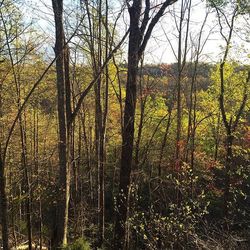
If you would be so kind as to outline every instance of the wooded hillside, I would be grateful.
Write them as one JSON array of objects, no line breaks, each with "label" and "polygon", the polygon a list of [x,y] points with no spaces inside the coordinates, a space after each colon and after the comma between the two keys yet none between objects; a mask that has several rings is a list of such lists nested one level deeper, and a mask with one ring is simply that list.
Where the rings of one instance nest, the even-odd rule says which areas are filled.
[{"label": "wooded hillside", "polygon": [[[250,8],[247,1],[209,0],[205,3],[198,0],[172,0],[152,1],[148,0],[118,1],[98,0],[72,1],[60,0],[27,2],[23,0],[0,0],[0,227],[0,247],[5,250],[12,249],[112,249],[117,250],[150,249],[250,249],[250,150],[250,106],[249,91],[250,82],[249,45],[250,27],[249,18]],[[147,60],[152,40],[161,33],[169,50],[175,59],[175,63],[155,62]],[[209,50],[219,53],[213,58],[206,54],[206,45],[215,32],[218,39],[218,46]],[[198,23],[193,20],[199,8],[203,8],[204,16]],[[35,8],[38,2],[44,7]]]}]

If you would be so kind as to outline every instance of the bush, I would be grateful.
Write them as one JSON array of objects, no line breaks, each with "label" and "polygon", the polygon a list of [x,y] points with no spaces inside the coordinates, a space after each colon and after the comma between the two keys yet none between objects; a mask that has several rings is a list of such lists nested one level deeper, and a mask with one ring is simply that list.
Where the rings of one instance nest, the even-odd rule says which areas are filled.
[{"label": "bush", "polygon": [[90,245],[86,239],[80,238],[76,240],[76,241],[64,248],[66,250],[91,250],[91,249]]}]

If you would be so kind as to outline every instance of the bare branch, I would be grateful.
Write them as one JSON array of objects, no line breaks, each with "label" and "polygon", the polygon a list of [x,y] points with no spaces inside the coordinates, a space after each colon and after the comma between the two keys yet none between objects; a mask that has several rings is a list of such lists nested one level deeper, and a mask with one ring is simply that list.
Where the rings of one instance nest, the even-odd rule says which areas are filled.
[{"label": "bare branch", "polygon": [[172,4],[178,0],[166,0],[162,5],[160,9],[152,19],[150,23],[143,39],[139,48],[139,59],[141,56],[145,49],[150,37],[153,30],[153,29],[159,20],[163,15],[167,7],[171,5]]},{"label": "bare branch", "polygon": [[72,113],[71,118],[69,121],[70,125],[73,122],[76,117],[76,116],[80,109],[82,103],[84,99],[87,95],[95,83],[99,78],[106,66],[112,58],[113,56],[117,51],[123,43],[129,33],[129,30],[128,30],[123,37],[116,47],[114,48],[106,59],[99,71],[96,75],[94,79],[90,82],[86,89],[82,92],[78,101],[75,107],[73,112]]}]

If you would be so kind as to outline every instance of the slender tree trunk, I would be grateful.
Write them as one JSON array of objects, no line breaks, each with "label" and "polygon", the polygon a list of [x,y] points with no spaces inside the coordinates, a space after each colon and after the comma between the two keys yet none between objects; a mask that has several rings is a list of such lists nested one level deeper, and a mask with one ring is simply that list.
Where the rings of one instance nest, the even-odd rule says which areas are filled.
[{"label": "slender tree trunk", "polygon": [[26,134],[22,119],[21,115],[19,121],[20,126],[21,142],[22,147],[21,160],[22,164],[22,168],[24,175],[24,185],[23,183],[25,193],[27,197],[26,198],[25,202],[26,214],[26,220],[28,235],[28,240],[29,250],[32,250],[32,233],[31,214],[31,200],[30,184],[28,166],[27,157]]},{"label": "slender tree trunk", "polygon": [[184,15],[184,11],[183,7],[184,3],[184,0],[182,0],[181,5],[181,9],[179,25],[179,29],[178,46],[178,67],[177,86],[177,119],[176,136],[176,140],[175,163],[177,170],[180,166],[180,148],[181,128],[181,91],[182,71],[183,67],[182,62],[182,35]]},{"label": "slender tree trunk", "polygon": [[[9,202],[11,205],[11,215],[12,229],[12,233],[14,242],[14,246],[15,248],[17,247],[17,243],[16,228],[16,220],[15,207],[13,201],[13,197],[15,197],[15,191],[14,193],[15,188],[11,188],[10,193]],[[13,177],[13,172],[11,166],[10,167],[9,182],[9,186],[12,187],[14,186],[12,186],[13,184],[13,180],[12,175]]]},{"label": "slender tree trunk", "polygon": [[[202,38],[203,31],[208,18],[209,12],[207,12],[201,27],[199,34],[198,42],[196,52],[194,65],[194,69],[192,75],[191,83],[190,96],[189,116],[188,119],[188,127],[187,144],[186,161],[188,161],[189,142],[190,140],[190,161],[191,169],[194,170],[194,162],[195,154],[194,156],[195,149],[195,145],[196,125],[196,118],[197,98],[197,70],[201,53],[204,47],[205,43],[202,44],[201,40]],[[193,190],[193,180],[191,180],[191,190]],[[188,8],[191,8],[191,0],[190,3],[190,7]]]},{"label": "slender tree trunk", "polygon": [[[9,239],[8,220],[8,203],[6,189],[6,180],[5,165],[4,161],[2,157],[2,151],[3,129],[3,125],[0,120],[0,168],[0,202],[1,218],[2,236],[2,240],[3,244],[2,245],[4,250],[8,250],[9,248]],[[1,119],[3,115],[2,104],[2,83],[0,83],[0,117]]]},{"label": "slender tree trunk", "polygon": [[[180,168],[181,160],[180,152],[181,146],[181,141],[182,123],[181,118],[182,120],[182,106],[181,95],[182,83],[183,71],[186,64],[187,51],[189,32],[190,15],[191,9],[191,0],[182,0],[181,3],[181,10],[179,23],[178,44],[178,66],[177,87],[177,117],[176,138],[176,153],[175,151],[176,168],[178,169]],[[184,45],[183,42],[183,33],[184,29],[183,25],[185,20],[185,14],[187,10],[186,27],[184,35]]]},{"label": "slender tree trunk", "polygon": [[116,73],[118,84],[118,89],[119,89],[117,92],[113,85],[112,86],[113,88],[119,103],[120,111],[120,125],[122,133],[123,133],[123,109],[122,94],[121,79],[118,65],[117,65],[114,55],[113,58],[113,63],[116,69]]},{"label": "slender tree trunk", "polygon": [[[92,175],[92,168],[91,153],[90,153],[92,150],[92,138],[91,133],[92,135],[92,130],[90,127],[88,132],[86,126],[86,121],[85,112],[82,113],[81,117],[82,131],[83,135],[84,147],[84,152],[86,157],[87,163],[87,168],[89,180],[88,182],[89,186],[89,193],[91,204],[92,207],[93,205],[93,192]],[[80,148],[79,149],[80,151]]]},{"label": "slender tree trunk", "polygon": [[221,119],[221,115],[219,111],[218,116],[216,127],[215,142],[215,147],[214,158],[216,162],[218,157],[218,152],[220,141],[220,133]]},{"label": "slender tree trunk", "polygon": [[68,160],[69,152],[67,147],[69,144],[69,139],[67,135],[69,132],[67,134],[66,110],[65,83],[65,64],[64,41],[65,41],[63,23],[63,0],[52,0],[55,22],[56,33],[55,54],[57,58],[56,63],[57,85],[57,98],[59,130],[59,141],[58,145],[59,153],[59,172],[58,193],[56,219],[54,230],[54,233],[52,241],[53,247],[60,248],[67,243],[68,211],[69,201],[69,186],[70,174]]},{"label": "slender tree trunk", "polygon": [[[103,242],[104,236],[104,147],[103,114],[103,110],[101,94],[102,90],[102,84],[103,80],[101,74],[95,85],[96,111],[95,115],[96,129],[96,159],[97,163],[98,183],[98,228],[99,233],[98,238],[98,244],[97,242],[98,247],[101,247]],[[102,0],[99,0],[98,7],[99,11],[98,16],[99,14],[98,31],[98,56],[96,66],[96,70],[95,74],[98,74],[101,69],[103,55],[102,57],[102,47],[103,47],[101,42],[102,38]]]},{"label": "slender tree trunk", "polygon": [[233,142],[233,137],[231,133],[231,131],[228,131],[226,139],[226,160],[225,165],[226,175],[225,182],[224,201],[224,214],[225,218],[228,218],[228,205],[230,197],[229,198],[230,192],[230,185],[231,181],[230,174],[232,162],[233,156],[232,148]]},{"label": "slender tree trunk", "polygon": [[[246,105],[247,97],[247,86],[250,80],[250,72],[249,70],[248,75],[244,84],[243,97],[240,106],[234,115],[236,119],[233,119],[233,114],[228,120],[228,114],[226,113],[225,102],[225,64],[227,63],[227,59],[229,52],[231,44],[232,35],[234,30],[234,22],[237,17],[239,8],[238,3],[237,3],[232,14],[231,20],[228,20],[226,16],[222,16],[225,17],[229,30],[228,36],[223,35],[223,29],[220,29],[220,32],[223,38],[225,39],[226,45],[222,61],[221,61],[219,70],[220,78],[220,88],[219,105],[223,123],[227,133],[226,136],[225,150],[226,148],[225,171],[225,179],[224,202],[224,215],[226,219],[228,219],[229,213],[229,201],[231,178],[230,179],[233,156],[232,148],[234,136],[233,134],[236,130],[243,112]],[[222,23],[221,16],[222,11],[219,7],[214,6],[216,10],[220,26],[222,27]]]},{"label": "slender tree trunk", "polygon": [[158,167],[158,177],[161,177],[162,175],[162,165],[161,167],[162,163],[163,153],[166,146],[167,139],[168,133],[169,135],[169,130],[171,122],[171,119],[172,109],[169,109],[168,120],[166,129],[164,135],[161,147],[160,154],[159,162]]},{"label": "slender tree trunk", "polygon": [[[40,181],[40,175],[41,173],[39,161],[39,122],[38,124],[39,119],[39,115],[37,111],[34,111],[34,118],[33,122],[34,130],[34,136],[33,140],[34,148],[34,161],[35,169],[37,177],[37,184],[38,188],[41,184]],[[42,205],[42,195],[41,191],[39,191],[38,196],[38,208],[39,230],[39,248],[42,249],[43,241],[43,234],[42,230],[43,224]]]},{"label": "slender tree trunk", "polygon": [[[99,189],[100,190],[99,197],[100,210],[99,213],[99,231],[100,239],[99,246],[102,247],[105,236],[105,178],[104,180],[105,175],[105,171],[106,155],[105,151],[106,143],[106,129],[108,113],[109,105],[109,73],[108,64],[106,64],[105,69],[105,75],[104,79],[105,85],[104,96],[103,107],[102,124],[100,138],[100,160],[99,183],[100,186]],[[105,27],[106,31],[105,38],[105,60],[107,60],[109,52],[109,41],[108,18],[108,0],[106,0],[105,3]],[[101,68],[101,65],[98,67]],[[101,5],[101,0],[100,3]]]},{"label": "slender tree trunk", "polygon": [[138,132],[136,141],[135,146],[135,170],[137,170],[139,165],[139,157],[140,145],[143,128],[144,122],[144,118],[145,108],[147,97],[144,98],[146,99],[143,99],[143,95],[142,88],[143,77],[142,72],[143,63],[141,60],[140,71],[139,87],[140,103],[140,118],[138,128]]},{"label": "slender tree trunk", "polygon": [[4,163],[2,159],[2,156],[0,156],[0,200],[1,216],[2,234],[3,249],[6,250],[10,249],[9,248],[9,241],[8,222],[8,206],[6,188],[6,180]]},{"label": "slender tree trunk", "polygon": [[[98,24],[95,28],[95,21],[91,20],[93,19],[87,2],[85,3],[88,17],[89,30],[90,38],[88,42],[90,49],[91,53],[92,65],[94,69],[94,78],[98,78],[94,86],[95,94],[95,143],[96,163],[97,171],[98,203],[98,211],[97,215],[98,221],[98,237],[97,246],[100,247],[102,246],[104,238],[105,224],[105,212],[104,210],[105,206],[104,201],[105,199],[104,194],[105,153],[105,143],[106,123],[108,108],[108,83],[109,79],[108,70],[108,65],[107,63],[104,69],[105,75],[99,73],[102,71],[102,62],[103,58],[108,61],[109,44],[108,19],[108,1],[105,1],[106,8],[105,13],[105,22],[103,25],[103,1],[99,0],[97,3],[98,15]],[[102,31],[104,25],[106,30],[105,39],[106,40],[105,47],[105,54],[102,53],[104,48],[102,41],[104,35]],[[104,86],[104,99],[102,99],[103,88]],[[95,36],[98,40],[97,42],[94,40]],[[105,81],[105,87],[103,83],[104,83]]]}]

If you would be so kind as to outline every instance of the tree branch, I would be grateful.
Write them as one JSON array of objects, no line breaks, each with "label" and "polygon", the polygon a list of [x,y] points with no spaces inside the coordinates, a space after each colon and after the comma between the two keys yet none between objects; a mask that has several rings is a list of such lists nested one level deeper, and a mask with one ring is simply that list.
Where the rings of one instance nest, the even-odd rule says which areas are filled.
[{"label": "tree branch", "polygon": [[159,20],[163,15],[166,8],[178,0],[166,0],[162,5],[160,9],[153,18],[150,23],[143,39],[142,40],[141,44],[139,48],[139,59],[142,55],[142,54],[144,51],[151,35],[153,29]]},{"label": "tree branch", "polygon": [[129,30],[127,30],[127,31],[121,40],[115,48],[114,48],[106,59],[99,71],[96,75],[94,79],[90,82],[86,89],[82,92],[78,101],[75,107],[73,112],[72,113],[70,121],[69,119],[69,124],[73,124],[72,123],[76,117],[76,116],[79,111],[81,106],[84,99],[91,89],[95,83],[99,78],[106,66],[112,58],[113,56],[123,43],[129,33]]}]

